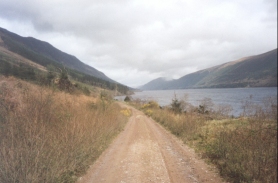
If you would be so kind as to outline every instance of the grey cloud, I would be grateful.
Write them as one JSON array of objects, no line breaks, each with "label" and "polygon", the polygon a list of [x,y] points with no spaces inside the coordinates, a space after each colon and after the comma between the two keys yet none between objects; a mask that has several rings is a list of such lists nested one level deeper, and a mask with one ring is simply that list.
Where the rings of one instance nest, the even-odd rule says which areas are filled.
[{"label": "grey cloud", "polygon": [[[219,0],[203,1],[199,0],[189,1],[178,0],[168,1],[148,0],[116,1],[110,0],[98,1],[82,0],[78,1],[68,0],[53,0],[43,1],[27,0],[23,1],[15,0],[4,1],[0,0],[0,18],[5,19],[12,25],[17,25],[16,33],[21,34],[19,24],[14,22],[30,22],[33,26],[35,34],[39,38],[46,38],[60,49],[75,55],[83,61],[104,72],[109,76],[118,81],[133,86],[142,84],[156,77],[164,76],[177,78],[192,72],[246,56],[261,53],[277,47],[277,1],[271,0],[244,0]],[[68,41],[72,44],[64,44]]]}]

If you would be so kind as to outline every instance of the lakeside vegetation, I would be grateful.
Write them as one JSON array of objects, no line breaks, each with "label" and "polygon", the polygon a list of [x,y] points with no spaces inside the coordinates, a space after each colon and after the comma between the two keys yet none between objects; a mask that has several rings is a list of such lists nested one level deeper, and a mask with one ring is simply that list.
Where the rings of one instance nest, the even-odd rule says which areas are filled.
[{"label": "lakeside vegetation", "polygon": [[[83,174],[91,163],[98,157],[116,135],[122,130],[132,111],[125,109],[121,109],[103,89],[108,89],[120,92],[126,93],[127,87],[100,80],[100,82],[93,77],[78,73],[69,69],[57,69],[63,66],[47,64],[44,71],[20,62],[4,54],[0,54],[0,79],[0,182],[75,182],[79,176]],[[258,106],[247,100],[243,106],[244,111],[240,118],[233,118],[229,116],[230,106],[219,106],[214,108],[212,99],[205,98],[198,107],[190,105],[186,100],[178,100],[175,96],[170,107],[162,108],[155,102],[132,101],[131,97],[125,100],[143,111],[199,152],[202,156],[218,167],[221,175],[231,182],[277,182],[277,99],[268,99],[263,106]]]},{"label": "lakeside vegetation", "polygon": [[219,106],[215,108],[212,100],[205,97],[199,106],[193,106],[186,101],[186,96],[184,100],[180,100],[174,97],[170,106],[162,108],[154,101],[143,101],[139,100],[127,101],[132,105],[139,109],[159,123],[190,146],[194,148],[199,154],[209,162],[214,164],[218,168],[220,175],[230,182],[246,182],[267,183],[277,182],[277,99],[272,98],[266,99],[264,105],[257,105],[253,103],[251,99],[244,102],[242,115],[237,119],[228,115],[231,110],[231,106]]},{"label": "lakeside vegetation", "polygon": [[64,90],[60,90],[51,86],[43,86],[34,84],[12,77],[8,77],[0,76],[0,178],[0,182],[28,182],[32,183],[47,182],[74,182],[81,176],[106,148],[111,141],[124,127],[131,112],[121,108],[118,104],[114,102],[108,91],[99,89],[91,90],[85,95],[82,91],[70,92]]},{"label": "lakeside vegetation", "polygon": [[[14,36],[6,36],[2,33],[0,40],[4,51],[0,53],[0,81],[0,182],[73,182],[88,169],[89,165],[96,159],[112,140],[123,128],[131,113],[130,109],[121,109],[112,99],[108,90],[126,94],[130,88],[118,83],[92,76],[89,72],[82,72],[81,63],[71,56],[61,55],[50,47],[33,40]],[[154,101],[147,102],[133,101],[129,97],[125,100],[140,109],[196,150],[201,156],[217,166],[221,175],[231,182],[277,182],[277,106],[276,99],[266,101],[264,106],[258,106],[247,100],[243,106],[244,111],[240,118],[229,117],[230,106],[219,106],[217,109],[213,108],[213,100],[205,98],[199,106],[192,106],[186,100],[179,100],[175,96],[170,107],[162,108]],[[226,72],[216,73],[220,83],[212,82],[212,77],[198,76],[187,80],[190,81],[206,78],[203,83],[212,83],[214,87],[241,86],[249,86],[245,79],[239,79],[239,83],[234,83],[235,79],[246,77],[255,86],[262,83],[266,86],[277,86],[277,48],[271,59],[263,59],[261,64],[254,64],[250,62],[243,67],[234,66],[229,70],[234,72]],[[228,80],[233,80],[233,84],[227,84]],[[65,58],[57,59],[59,55]],[[265,60],[270,63],[265,65]],[[68,66],[64,64],[72,62]]]}]

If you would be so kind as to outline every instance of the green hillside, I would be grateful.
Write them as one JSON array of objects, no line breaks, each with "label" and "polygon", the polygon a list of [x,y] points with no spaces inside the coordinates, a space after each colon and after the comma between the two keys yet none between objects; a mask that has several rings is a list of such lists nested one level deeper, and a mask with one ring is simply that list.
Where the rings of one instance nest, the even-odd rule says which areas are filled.
[{"label": "green hillside", "polygon": [[[62,72],[66,72],[73,80],[91,85],[100,87],[112,90],[117,90],[122,93],[126,93],[129,89],[128,87],[118,83],[109,78],[101,72],[83,63],[73,56],[63,52],[55,48],[51,45],[49,43],[38,40],[34,38],[26,38],[19,36],[4,29],[0,28],[0,36],[1,40],[0,45],[0,72],[5,75],[12,75],[24,79],[33,80],[37,80],[40,78],[39,82],[43,82],[44,78],[48,81],[49,72],[56,75]],[[42,67],[39,70],[38,66]]]},{"label": "green hillside", "polygon": [[[147,90],[175,89],[200,88],[225,88],[248,87],[277,87],[277,49],[271,51],[259,55],[253,56],[230,62],[217,66],[192,73],[184,76],[178,79],[170,81],[158,80],[154,80],[140,87],[140,89]],[[153,81],[156,81],[154,86]]]}]

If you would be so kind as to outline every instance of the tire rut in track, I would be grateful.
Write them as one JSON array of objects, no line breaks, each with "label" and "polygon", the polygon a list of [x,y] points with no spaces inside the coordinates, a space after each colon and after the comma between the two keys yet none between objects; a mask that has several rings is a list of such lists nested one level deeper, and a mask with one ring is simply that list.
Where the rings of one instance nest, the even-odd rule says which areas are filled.
[{"label": "tire rut in track", "polygon": [[192,149],[189,148],[154,121],[146,116],[141,112],[131,107],[122,105],[122,106],[131,108],[133,113],[124,129],[109,147],[91,167],[88,171],[86,175],[80,178],[78,182],[83,183],[105,182],[114,183],[130,183],[153,182],[175,182],[179,183],[206,182],[216,183],[223,182],[219,175],[212,171],[210,167],[204,163],[204,161],[198,158]]}]

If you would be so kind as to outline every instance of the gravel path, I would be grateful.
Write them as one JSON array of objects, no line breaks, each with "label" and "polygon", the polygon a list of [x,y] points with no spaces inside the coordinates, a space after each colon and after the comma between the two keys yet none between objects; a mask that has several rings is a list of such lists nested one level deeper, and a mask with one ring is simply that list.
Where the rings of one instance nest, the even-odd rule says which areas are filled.
[{"label": "gravel path", "polygon": [[194,153],[194,151],[185,145],[179,140],[151,119],[146,116],[141,112],[131,107],[122,105],[131,109],[133,113],[123,132],[119,135],[109,147],[100,157],[88,171],[86,175],[79,179],[78,183],[98,183],[102,182],[111,183],[139,183],[152,182],[167,183],[171,182],[176,183],[189,183],[200,182],[213,183],[224,182],[217,173],[213,172],[211,167],[210,167]]}]

